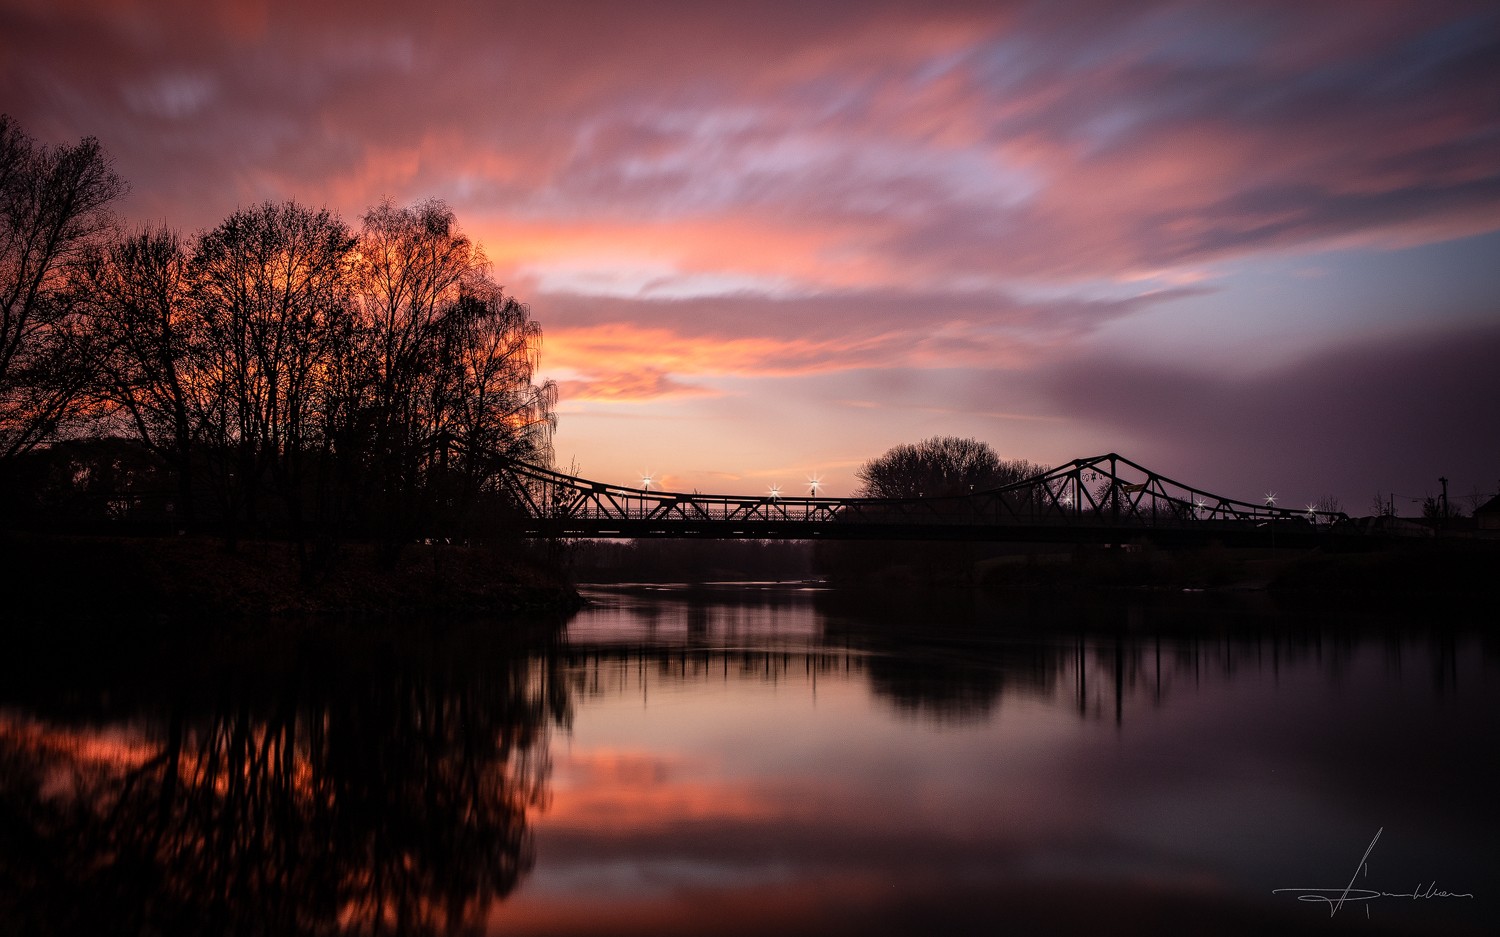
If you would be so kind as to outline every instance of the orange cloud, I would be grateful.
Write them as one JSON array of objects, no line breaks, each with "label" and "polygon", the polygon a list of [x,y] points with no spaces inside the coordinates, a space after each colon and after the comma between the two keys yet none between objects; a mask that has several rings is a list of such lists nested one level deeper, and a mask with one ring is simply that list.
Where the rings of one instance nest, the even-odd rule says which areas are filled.
[{"label": "orange cloud", "polygon": [[560,327],[548,330],[544,370],[579,375],[560,381],[568,400],[626,401],[719,394],[717,389],[675,379],[674,375],[714,378],[781,377],[896,365],[948,367],[966,363],[982,363],[986,366],[1020,366],[1027,358],[1024,343],[978,334],[956,327],[917,338],[898,331],[845,339],[787,339],[683,334],[673,330],[617,323],[579,328]]},{"label": "orange cloud", "polygon": [[852,288],[901,283],[900,270],[867,249],[882,232],[881,224],[855,225],[804,217],[800,219],[757,218],[752,215],[721,214],[652,219],[597,219],[584,222],[555,221],[493,216],[470,226],[496,268],[518,278],[560,268],[576,270],[635,266],[647,270],[666,268],[673,276],[729,272],[822,289]]},{"label": "orange cloud", "polygon": [[710,388],[679,381],[660,371],[647,370],[635,372],[615,372],[596,374],[584,379],[559,381],[560,398],[569,401],[631,402],[671,398],[713,396],[720,392]]}]

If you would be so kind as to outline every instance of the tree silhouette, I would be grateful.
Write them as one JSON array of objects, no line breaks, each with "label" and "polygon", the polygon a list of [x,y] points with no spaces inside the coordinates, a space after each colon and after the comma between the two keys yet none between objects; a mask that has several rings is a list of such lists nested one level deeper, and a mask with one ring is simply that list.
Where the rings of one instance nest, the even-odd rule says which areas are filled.
[{"label": "tree silhouette", "polygon": [[859,497],[881,498],[942,497],[992,489],[1045,472],[1047,468],[1024,460],[1002,460],[988,444],[970,438],[952,437],[933,437],[914,444],[896,445],[880,456],[865,463],[855,474],[863,484],[857,493]]},{"label": "tree silhouette", "polygon": [[293,534],[302,542],[307,508],[303,491],[314,446],[327,438],[321,431],[332,390],[328,378],[336,361],[347,352],[353,328],[346,273],[356,241],[347,227],[327,210],[315,211],[292,202],[242,209],[199,238],[192,258],[193,306],[204,364],[201,377],[211,453],[225,457],[214,477],[225,502],[230,531],[241,514],[254,526],[262,483],[268,478],[283,498]]},{"label": "tree silhouette", "polygon": [[[863,464],[855,473],[861,484],[856,496],[877,499],[954,498],[987,491],[1046,472],[1047,468],[1022,459],[1002,460],[988,443],[965,437],[932,437],[918,443],[897,445]],[[851,543],[820,542],[816,548],[818,570],[833,578],[889,580],[892,571],[925,579],[972,578],[976,552],[969,544]],[[1006,496],[1017,507],[1036,498],[1037,492],[1024,491]],[[862,517],[878,517],[879,507],[863,510]],[[950,504],[951,509],[962,510],[962,504]]]},{"label": "tree silhouette", "polygon": [[568,720],[567,688],[543,659],[508,652],[459,670],[380,656],[349,666],[343,646],[315,653],[289,672],[228,679],[217,690],[177,687],[167,698],[152,690],[125,719],[100,735],[7,714],[0,731],[0,931],[93,934],[444,934],[478,932],[491,905],[509,893],[532,865],[527,813],[546,798],[548,725]]},{"label": "tree silhouette", "polygon": [[194,457],[208,407],[204,394],[212,389],[190,307],[192,291],[188,254],[176,232],[161,226],[95,246],[75,269],[71,289],[75,304],[93,332],[98,366],[96,392],[107,403],[117,409],[142,443],[172,467],[176,475],[179,512],[184,524],[191,527],[195,516]]},{"label": "tree silhouette", "polygon": [[175,477],[174,526],[212,525],[233,545],[244,532],[289,536],[297,546],[303,578],[317,575],[347,536],[374,537],[391,563],[403,545],[423,536],[452,536],[481,521],[493,525],[512,509],[510,490],[495,476],[508,458],[550,464],[557,387],[534,383],[542,332],[529,310],[490,279],[488,263],[443,202],[432,199],[406,208],[385,202],[367,212],[357,235],[335,215],[287,201],[242,209],[188,242],[164,226],[121,236],[112,229],[107,205],[123,188],[94,139],[52,149],[36,145],[8,116],[0,116],[0,462],[6,463],[67,430],[134,435]]},{"label": "tree silhouette", "polygon": [[8,115],[0,114],[0,460],[9,459],[42,443],[81,408],[84,391],[92,377],[91,358],[66,300],[64,271],[109,224],[108,206],[125,188],[94,138],[51,148],[36,144]]},{"label": "tree silhouette", "polygon": [[343,460],[346,478],[363,472],[360,488],[386,544],[393,551],[439,517],[451,525],[467,514],[490,476],[495,455],[548,464],[556,393],[554,384],[532,385],[542,333],[527,307],[508,296],[489,278],[487,260],[458,226],[453,213],[441,201],[429,200],[404,209],[385,202],[365,215],[353,276],[358,320],[358,352],[348,373],[348,407],[339,414],[343,450],[365,454],[359,463]]}]

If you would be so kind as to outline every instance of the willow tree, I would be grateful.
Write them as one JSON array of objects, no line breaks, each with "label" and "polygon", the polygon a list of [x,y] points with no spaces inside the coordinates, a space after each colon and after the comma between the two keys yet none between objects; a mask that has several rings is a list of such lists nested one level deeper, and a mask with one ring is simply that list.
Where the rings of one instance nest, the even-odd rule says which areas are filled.
[{"label": "willow tree", "polygon": [[393,549],[443,517],[460,517],[490,476],[497,455],[549,461],[555,388],[533,383],[541,332],[527,310],[492,281],[483,252],[464,234],[448,206],[431,199],[406,208],[383,202],[364,216],[355,266],[355,303],[359,338],[358,405],[350,408],[342,430],[345,454],[365,446],[363,489],[383,537]]}]

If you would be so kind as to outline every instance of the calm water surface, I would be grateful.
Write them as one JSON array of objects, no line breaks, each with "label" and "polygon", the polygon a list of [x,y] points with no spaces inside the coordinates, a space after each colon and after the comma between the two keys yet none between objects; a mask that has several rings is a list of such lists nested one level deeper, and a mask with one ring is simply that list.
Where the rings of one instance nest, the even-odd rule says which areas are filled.
[{"label": "calm water surface", "polygon": [[209,655],[90,667],[65,679],[12,666],[0,716],[0,775],[5,813],[0,923],[20,932],[474,932],[499,934],[1024,933],[1492,933],[1500,921],[1495,795],[1500,774],[1500,646],[1482,629],[1486,617],[1447,609],[1309,610],[1198,595],[1109,601],[884,595],[774,586],[594,588],[590,605],[550,638],[496,643],[454,626],[430,638],[260,639]]}]

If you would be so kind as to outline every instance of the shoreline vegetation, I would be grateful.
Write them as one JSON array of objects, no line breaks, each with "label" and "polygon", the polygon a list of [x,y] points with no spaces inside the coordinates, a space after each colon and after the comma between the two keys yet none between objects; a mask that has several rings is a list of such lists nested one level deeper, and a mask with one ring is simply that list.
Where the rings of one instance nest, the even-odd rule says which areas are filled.
[{"label": "shoreline vegetation", "polygon": [[969,590],[1032,593],[1251,592],[1302,598],[1476,596],[1490,590],[1500,563],[1500,550],[1488,543],[1432,543],[1357,553],[1208,549],[1175,551],[1140,548],[985,554],[982,549],[936,545],[895,558],[885,544],[853,544],[864,549],[885,547],[884,555],[850,556],[840,544],[842,568],[822,571],[814,544],[721,544],[720,563],[686,567],[669,560],[699,542],[665,541],[602,545],[596,542],[549,547],[513,542],[479,545],[411,544],[392,566],[373,544],[346,544],[327,573],[311,585],[299,578],[295,546],[280,540],[248,540],[229,551],[220,539],[205,536],[139,537],[11,532],[0,535],[0,559],[7,573],[12,613],[36,620],[219,622],[228,627],[256,619],[341,616],[479,616],[504,621],[539,615],[566,615],[584,604],[576,585],[736,582],[822,583],[878,591]]},{"label": "shoreline vegetation", "polygon": [[581,605],[577,592],[557,567],[520,545],[412,544],[392,564],[382,561],[373,545],[351,544],[341,547],[338,561],[314,584],[300,581],[295,545],[281,541],[247,540],[228,551],[220,539],[208,537],[143,537],[69,536],[11,533],[0,535],[0,550],[10,587],[12,612],[37,617],[72,619],[242,619],[349,614],[520,615],[568,613]]},{"label": "shoreline vegetation", "polygon": [[1500,542],[1440,540],[1397,544],[1359,552],[1326,552],[1322,550],[1231,549],[1215,546],[1189,550],[1166,550],[1145,545],[1125,547],[1031,548],[989,544],[818,543],[797,542],[781,545],[662,540],[615,544],[586,543],[574,546],[571,558],[574,580],[584,584],[755,582],[817,583],[877,590],[965,589],[1048,592],[1075,591],[1115,592],[1166,591],[1255,592],[1292,595],[1372,596],[1475,595],[1489,591],[1500,567]]}]

